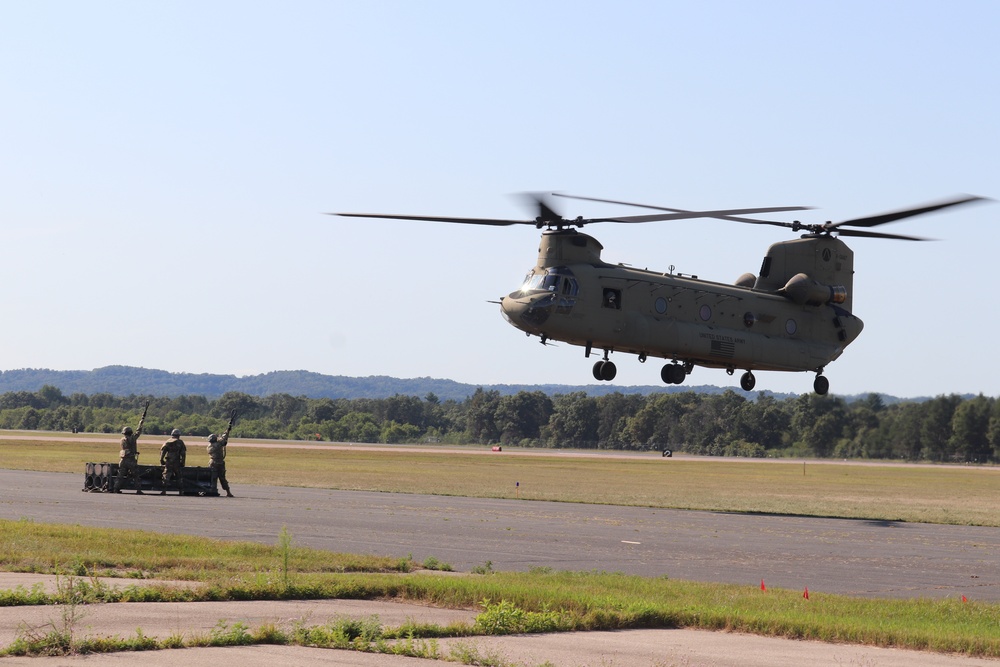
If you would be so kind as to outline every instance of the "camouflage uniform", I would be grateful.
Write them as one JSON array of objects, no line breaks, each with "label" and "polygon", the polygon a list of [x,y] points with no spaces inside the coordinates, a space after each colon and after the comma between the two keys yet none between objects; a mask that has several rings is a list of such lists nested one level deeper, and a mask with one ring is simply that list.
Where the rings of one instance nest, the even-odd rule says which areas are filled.
[{"label": "camouflage uniform", "polygon": [[215,477],[218,481],[225,492],[227,497],[233,497],[226,476],[225,460],[226,454],[226,447],[228,440],[228,432],[220,436],[213,434],[209,436],[209,444],[207,449],[210,459],[210,467]]},{"label": "camouflage uniform", "polygon": [[171,434],[171,438],[160,449],[160,462],[164,467],[162,477],[162,486],[161,495],[165,494],[167,488],[173,480],[177,481],[179,494],[183,494],[183,481],[182,472],[186,459],[186,445],[180,438],[180,430],[174,429]]},{"label": "camouflage uniform", "polygon": [[137,475],[137,458],[139,453],[137,449],[137,442],[142,430],[141,421],[138,428],[134,433],[130,427],[125,427],[122,432],[123,436],[121,440],[120,453],[120,459],[118,471],[114,486],[114,493],[120,493],[124,478],[130,478],[138,494],[142,494]]}]

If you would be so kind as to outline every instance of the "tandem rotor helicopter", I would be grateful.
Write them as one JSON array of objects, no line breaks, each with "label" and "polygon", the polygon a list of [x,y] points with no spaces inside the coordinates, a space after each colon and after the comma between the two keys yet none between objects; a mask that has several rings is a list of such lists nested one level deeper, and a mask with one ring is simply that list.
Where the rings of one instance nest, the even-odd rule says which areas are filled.
[{"label": "tandem rotor helicopter", "polygon": [[[664,384],[682,384],[696,366],[726,370],[729,376],[742,369],[740,386],[748,392],[756,386],[755,371],[815,372],[814,391],[822,396],[829,392],[829,381],[822,373],[862,331],[864,323],[852,313],[853,279],[853,252],[839,237],[857,237],[917,241],[928,239],[853,228],[870,228],[907,218],[986,199],[975,196],[964,196],[912,208],[838,222],[813,224],[756,219],[743,216],[805,210],[809,207],[780,207],[695,211],[554,193],[558,197],[662,211],[651,215],[564,219],[544,196],[530,195],[539,213],[533,220],[516,220],[338,212],[339,216],[427,221],[496,226],[531,225],[543,230],[536,265],[529,271],[522,285],[499,301],[501,313],[510,324],[543,342],[557,341],[583,347],[588,358],[598,350],[602,357],[593,366],[593,376],[600,381],[613,381],[618,369],[609,356],[616,352],[636,355],[641,363],[652,357],[668,360],[659,373]],[[774,225],[805,233],[798,238],[774,243],[768,249],[758,274],[745,273],[730,285],[685,274],[647,270],[601,260],[602,243],[578,229],[594,223],[639,223],[709,217],[740,223]]]}]

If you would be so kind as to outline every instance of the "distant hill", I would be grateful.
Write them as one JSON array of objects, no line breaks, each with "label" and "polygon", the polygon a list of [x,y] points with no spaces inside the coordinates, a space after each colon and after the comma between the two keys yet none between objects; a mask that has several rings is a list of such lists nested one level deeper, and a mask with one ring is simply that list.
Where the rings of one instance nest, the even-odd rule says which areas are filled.
[{"label": "distant hill", "polygon": [[[441,400],[463,400],[480,388],[499,391],[503,395],[515,394],[521,391],[541,391],[549,395],[562,394],[581,391],[593,396],[615,393],[634,394],[669,393],[688,391],[717,394],[727,389],[706,385],[698,386],[540,385],[475,385],[428,377],[405,379],[382,376],[356,377],[332,376],[306,371],[276,371],[258,375],[242,377],[231,375],[180,373],[126,366],[108,366],[88,371],[57,371],[45,369],[23,369],[0,371],[0,393],[20,391],[35,392],[47,385],[59,388],[64,395],[106,393],[117,396],[144,395],[171,397],[182,395],[198,395],[215,398],[232,391],[261,396],[283,393],[312,398],[384,398],[398,394],[423,397],[432,392]],[[780,400],[793,394],[772,394]]]},{"label": "distant hill", "polygon": [[[399,394],[424,397],[431,392],[440,399],[461,401],[472,395],[479,388],[497,391],[504,396],[522,391],[541,391],[548,395],[584,392],[594,397],[614,393],[631,394],[675,393],[691,391],[709,394],[720,394],[732,388],[708,385],[624,386],[611,384],[593,385],[557,385],[462,384],[451,380],[425,377],[406,379],[383,376],[354,377],[325,375],[307,371],[277,371],[251,376],[239,377],[231,375],[180,373],[126,366],[108,366],[88,371],[57,371],[45,369],[23,369],[0,371],[0,393],[20,391],[35,392],[47,385],[59,388],[64,395],[105,393],[117,396],[142,395],[169,397],[184,395],[198,395],[214,399],[228,392],[240,392],[255,396],[283,394],[313,398],[384,398]],[[881,394],[883,402],[888,404],[904,401],[924,401],[927,397],[906,399]],[[781,400],[799,395],[790,393],[762,392]],[[840,396],[849,403],[866,395]],[[747,397],[756,397],[759,392],[749,392]]]}]

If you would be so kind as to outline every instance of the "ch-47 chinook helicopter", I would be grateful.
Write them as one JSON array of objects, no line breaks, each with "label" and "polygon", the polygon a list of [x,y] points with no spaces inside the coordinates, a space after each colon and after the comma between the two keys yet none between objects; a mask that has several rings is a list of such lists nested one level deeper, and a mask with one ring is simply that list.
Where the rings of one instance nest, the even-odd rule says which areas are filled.
[{"label": "ch-47 chinook helicopter", "polygon": [[[532,220],[516,220],[380,214],[338,213],[345,216],[504,226],[523,224],[543,229],[536,266],[529,271],[521,287],[500,299],[500,310],[510,324],[543,342],[559,341],[583,347],[587,358],[598,349],[604,354],[593,366],[594,378],[603,381],[613,380],[618,370],[609,355],[614,352],[635,354],[641,363],[652,357],[669,360],[661,369],[661,379],[668,384],[681,384],[696,366],[725,369],[730,375],[743,369],[740,384],[748,392],[756,386],[755,371],[814,371],[814,391],[822,396],[830,390],[824,371],[862,331],[863,322],[852,313],[853,277],[853,252],[839,237],[858,237],[918,241],[928,239],[851,228],[868,228],[983,199],[975,196],[965,196],[898,211],[844,221],[815,224],[754,219],[742,216],[803,210],[809,207],[788,207],[695,211],[560,194],[554,196],[663,211],[649,215],[564,219],[542,196],[533,196],[539,214]],[[712,218],[744,223],[774,225],[805,232],[800,238],[771,244],[758,274],[743,273],[732,285],[682,275],[608,263],[601,259],[602,244],[577,229],[599,222],[635,223],[685,219]]]}]

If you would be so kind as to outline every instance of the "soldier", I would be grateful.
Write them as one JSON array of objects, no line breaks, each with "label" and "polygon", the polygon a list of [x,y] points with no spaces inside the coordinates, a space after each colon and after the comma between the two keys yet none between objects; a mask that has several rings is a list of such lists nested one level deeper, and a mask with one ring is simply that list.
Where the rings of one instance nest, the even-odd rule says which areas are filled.
[{"label": "soldier", "polygon": [[177,480],[179,495],[183,495],[183,477],[182,472],[186,459],[186,445],[180,438],[180,431],[176,428],[171,431],[171,438],[160,449],[160,462],[163,467],[161,495],[165,495],[166,489],[172,480]]},{"label": "soldier", "polygon": [[208,438],[209,444],[207,448],[210,459],[210,467],[214,475],[225,491],[227,497],[234,497],[230,489],[226,476],[225,458],[226,456],[226,446],[228,441],[229,433],[228,429],[221,437],[215,434],[211,434]]},{"label": "soldier", "polygon": [[137,458],[139,453],[137,449],[137,441],[141,434],[145,417],[148,410],[149,402],[147,402],[135,432],[129,426],[123,427],[120,451],[120,459],[118,471],[114,486],[114,493],[121,493],[121,488],[123,481],[126,477],[131,478],[137,494],[143,494],[137,476]]}]

